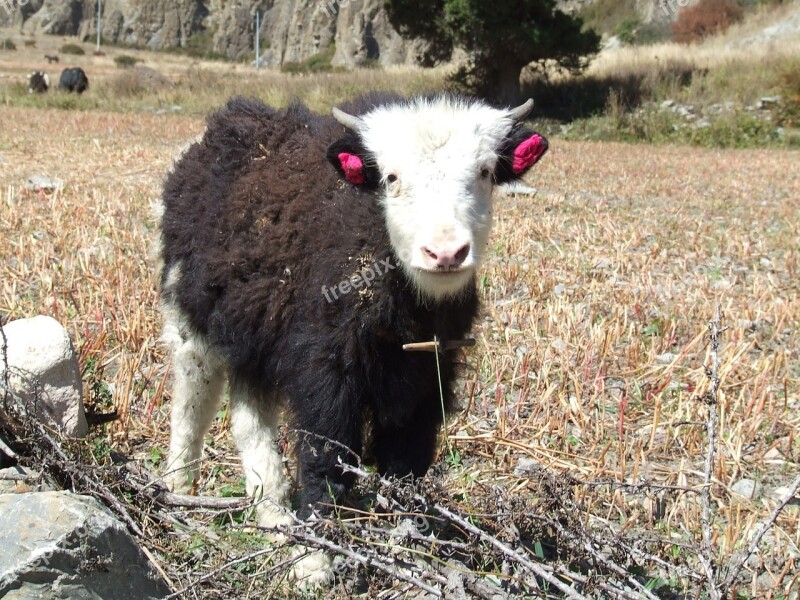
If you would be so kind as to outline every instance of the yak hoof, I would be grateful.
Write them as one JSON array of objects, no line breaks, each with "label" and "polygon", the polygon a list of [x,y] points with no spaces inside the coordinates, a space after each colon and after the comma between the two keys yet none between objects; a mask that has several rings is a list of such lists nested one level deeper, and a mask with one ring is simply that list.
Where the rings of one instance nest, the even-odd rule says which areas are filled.
[{"label": "yak hoof", "polygon": [[177,494],[190,494],[193,489],[193,480],[187,469],[175,469],[163,475],[162,480],[170,491]]},{"label": "yak hoof", "polygon": [[297,547],[294,551],[295,556],[305,553],[306,555],[296,561],[291,572],[291,578],[296,581],[302,586],[309,588],[318,588],[329,584],[333,579],[332,559],[327,553],[315,550],[311,551],[302,547]]},{"label": "yak hoof", "polygon": [[284,533],[274,530],[278,527],[288,527],[294,524],[295,520],[286,508],[274,505],[268,505],[262,504],[257,507],[257,518],[258,526],[268,531],[262,531],[262,535],[274,544],[284,544],[288,539]]}]

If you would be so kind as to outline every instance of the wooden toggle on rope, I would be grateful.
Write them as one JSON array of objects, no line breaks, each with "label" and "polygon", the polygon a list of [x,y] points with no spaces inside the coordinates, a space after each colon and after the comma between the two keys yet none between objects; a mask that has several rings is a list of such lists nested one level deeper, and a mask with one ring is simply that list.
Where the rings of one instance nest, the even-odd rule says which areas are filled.
[{"label": "wooden toggle on rope", "polygon": [[[403,345],[403,350],[408,351],[423,352],[434,352],[438,350],[440,346],[440,342],[437,339],[433,341],[409,343]],[[444,345],[444,351],[448,351],[468,347],[474,346],[476,341],[477,340],[471,338],[469,339],[447,341]]]}]

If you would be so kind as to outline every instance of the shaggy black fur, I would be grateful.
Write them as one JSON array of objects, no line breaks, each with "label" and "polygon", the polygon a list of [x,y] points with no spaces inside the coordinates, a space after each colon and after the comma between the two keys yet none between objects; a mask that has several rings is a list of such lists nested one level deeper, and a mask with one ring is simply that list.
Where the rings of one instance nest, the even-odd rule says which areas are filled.
[{"label": "shaggy black fur", "polygon": [[85,72],[79,67],[72,67],[63,70],[60,76],[59,85],[60,88],[69,92],[74,92],[81,95],[89,86],[89,81]]},{"label": "shaggy black fur", "polygon": [[29,93],[33,93],[42,94],[47,92],[49,87],[45,74],[40,71],[34,71],[29,77]]},{"label": "shaggy black fur", "polygon": [[[299,103],[279,112],[258,102],[237,98],[209,117],[204,138],[189,149],[166,180],[163,197],[165,209],[162,222],[164,277],[171,266],[180,263],[181,279],[173,291],[164,289],[164,301],[179,306],[197,332],[206,337],[227,361],[231,379],[262,390],[278,389],[287,395],[296,426],[322,436],[299,443],[301,516],[309,515],[309,505],[340,498],[350,482],[337,465],[337,457],[348,458],[340,449],[322,441],[328,437],[362,454],[362,426],[366,418],[373,431],[374,453],[381,473],[423,475],[431,464],[442,415],[434,354],[403,352],[402,343],[439,339],[461,339],[468,333],[479,308],[474,284],[460,298],[436,304],[422,305],[404,277],[393,253],[373,185],[351,186],[325,161],[327,145],[341,137],[343,129],[333,118],[315,115]],[[367,292],[354,290],[329,303],[321,292],[388,258],[396,268],[377,278]],[[446,409],[453,408],[452,386],[457,369],[451,352],[440,357]]]}]

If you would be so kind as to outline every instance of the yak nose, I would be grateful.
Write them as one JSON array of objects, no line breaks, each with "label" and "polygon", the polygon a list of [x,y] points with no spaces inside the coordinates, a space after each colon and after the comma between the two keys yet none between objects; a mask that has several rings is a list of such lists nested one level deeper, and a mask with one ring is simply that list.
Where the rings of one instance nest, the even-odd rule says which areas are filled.
[{"label": "yak nose", "polygon": [[432,270],[447,270],[456,269],[462,265],[468,256],[470,251],[470,243],[454,243],[452,244],[430,245],[422,246],[422,253],[426,266]]}]

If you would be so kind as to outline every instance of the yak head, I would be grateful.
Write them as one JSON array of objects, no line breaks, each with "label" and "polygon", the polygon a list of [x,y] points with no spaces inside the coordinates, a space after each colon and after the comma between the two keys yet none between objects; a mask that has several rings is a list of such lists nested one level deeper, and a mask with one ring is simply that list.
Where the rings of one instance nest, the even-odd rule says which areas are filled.
[{"label": "yak head", "polygon": [[485,253],[492,222],[492,194],[494,186],[521,178],[549,147],[545,138],[521,124],[534,105],[531,99],[515,109],[499,110],[479,101],[449,96],[438,96],[379,105],[358,116],[351,115],[334,108],[334,117],[350,131],[328,148],[328,158],[350,184],[374,189],[383,207],[387,229],[394,252],[406,276],[423,297],[436,300],[459,295],[473,280],[475,272]]}]

